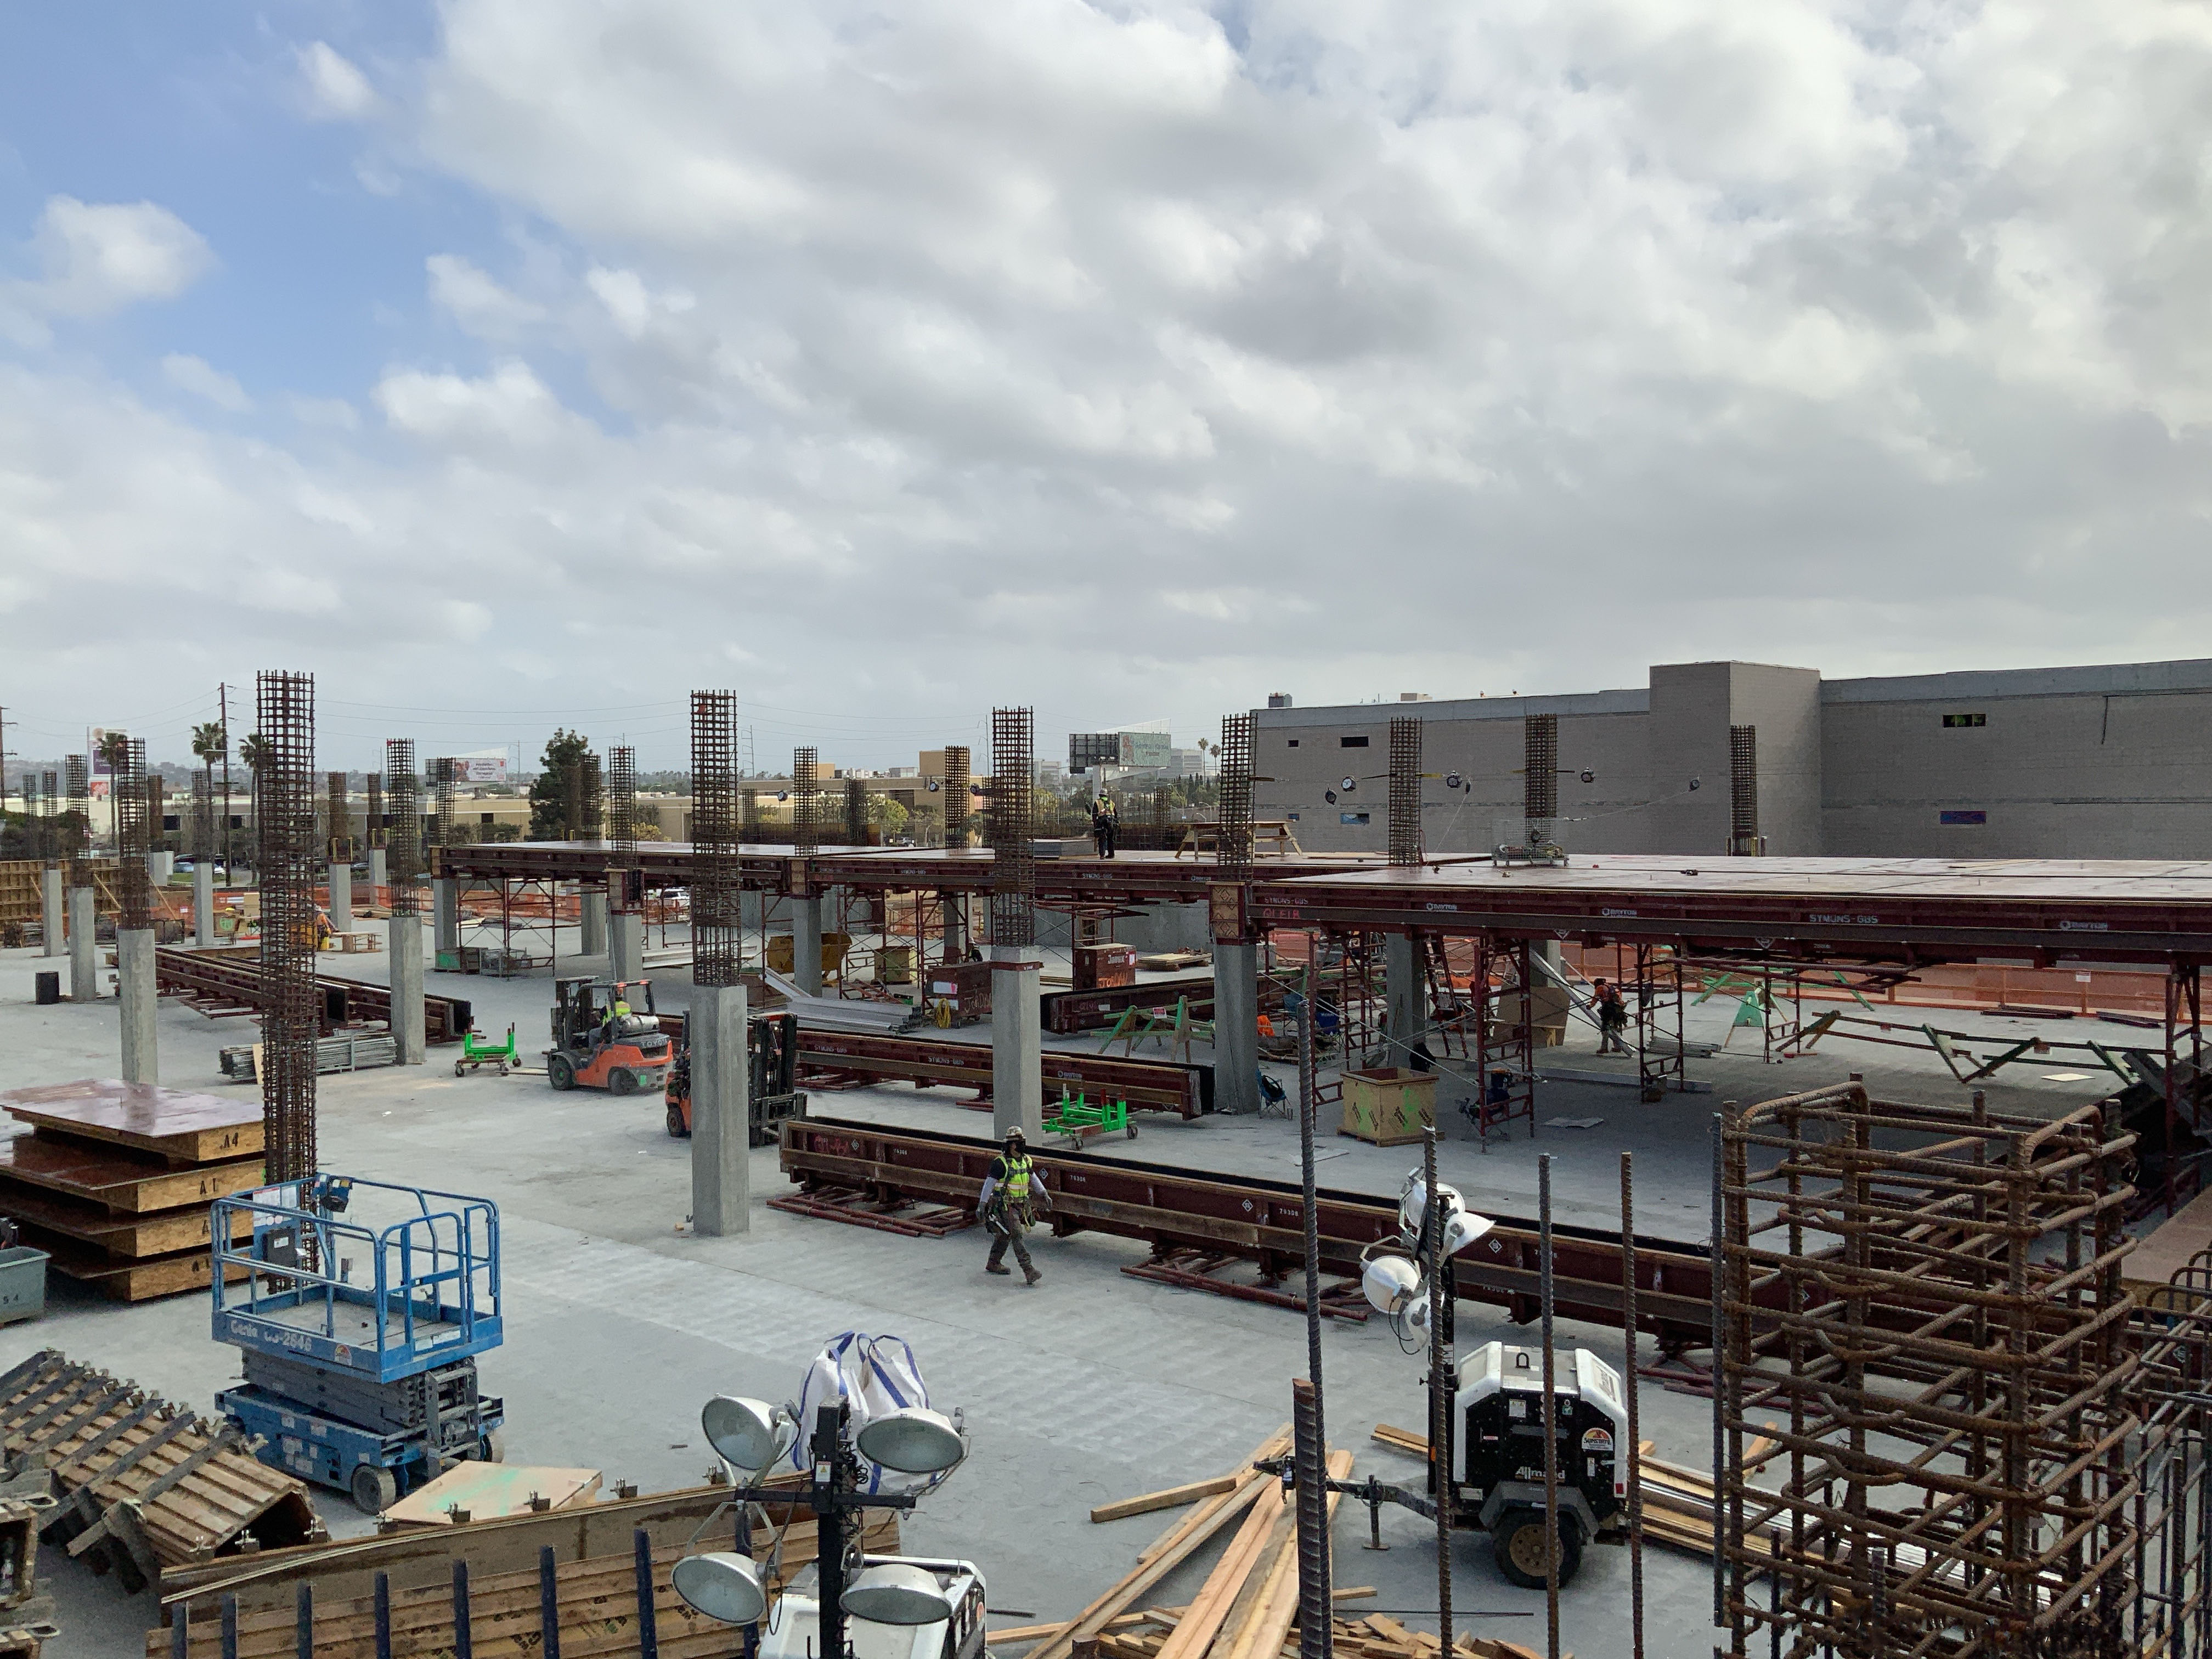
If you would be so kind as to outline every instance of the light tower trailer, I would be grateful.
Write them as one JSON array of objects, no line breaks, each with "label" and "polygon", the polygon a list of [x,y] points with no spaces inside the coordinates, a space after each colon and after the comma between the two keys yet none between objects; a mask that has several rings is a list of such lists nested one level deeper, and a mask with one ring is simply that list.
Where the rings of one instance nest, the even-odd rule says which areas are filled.
[{"label": "light tower trailer", "polygon": [[[1498,1566],[1508,1580],[1524,1588],[1546,1588],[1544,1458],[1542,1351],[1492,1341],[1459,1362],[1446,1462],[1452,1471],[1451,1516],[1454,1526],[1489,1532]],[[1585,1349],[1554,1352],[1554,1409],[1560,1542],[1559,1578],[1563,1586],[1576,1574],[1585,1543],[1619,1537],[1626,1525],[1627,1415],[1620,1374]]]},{"label": "light tower trailer", "polygon": [[[217,1407],[246,1434],[261,1437],[263,1460],[321,1485],[349,1492],[362,1510],[374,1514],[459,1460],[499,1461],[502,1402],[479,1391],[476,1358],[501,1343],[498,1211],[488,1200],[325,1174],[215,1201],[212,1216],[212,1334],[243,1351],[245,1383],[217,1395]],[[344,1218],[362,1197],[398,1218],[373,1224]],[[240,1216],[251,1228],[239,1239]]]}]

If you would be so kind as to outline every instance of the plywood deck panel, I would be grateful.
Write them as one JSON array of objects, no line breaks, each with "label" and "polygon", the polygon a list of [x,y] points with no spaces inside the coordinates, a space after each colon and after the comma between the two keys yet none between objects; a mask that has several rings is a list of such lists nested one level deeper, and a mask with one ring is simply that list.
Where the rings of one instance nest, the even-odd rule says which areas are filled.
[{"label": "plywood deck panel", "polygon": [[13,1181],[101,1205],[119,1214],[139,1214],[173,1209],[248,1190],[262,1184],[264,1165],[259,1158],[179,1170],[167,1163],[106,1146],[91,1146],[47,1132],[27,1132],[0,1140],[0,1188]]},{"label": "plywood deck panel", "polygon": [[[76,1240],[118,1260],[148,1258],[194,1249],[205,1249],[211,1241],[211,1206],[204,1204],[186,1206],[173,1211],[122,1217],[101,1206],[0,1183],[0,1214],[40,1232]],[[232,1216],[234,1239],[242,1242],[251,1237],[251,1216],[240,1211]]]},{"label": "plywood deck panel", "polygon": [[202,1164],[260,1153],[264,1146],[261,1108],[258,1098],[226,1097],[107,1079],[84,1079],[71,1083],[23,1088],[0,1093],[0,1108],[24,1122],[65,1134],[125,1146],[179,1163]]}]

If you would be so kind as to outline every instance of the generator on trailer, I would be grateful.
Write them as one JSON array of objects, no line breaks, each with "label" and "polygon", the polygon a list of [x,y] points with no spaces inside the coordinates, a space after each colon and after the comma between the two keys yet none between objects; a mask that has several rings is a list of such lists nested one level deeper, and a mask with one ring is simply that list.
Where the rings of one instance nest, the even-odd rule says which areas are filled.
[{"label": "generator on trailer", "polygon": [[[460,1460],[501,1461],[501,1401],[480,1391],[477,1357],[501,1344],[498,1211],[489,1200],[320,1174],[216,1201],[212,1210],[212,1334],[244,1352],[244,1383],[217,1395],[217,1407],[248,1437],[259,1438],[262,1460],[325,1486],[349,1492],[359,1507],[373,1515]],[[362,1200],[388,1214],[369,1221],[354,1212]]]}]

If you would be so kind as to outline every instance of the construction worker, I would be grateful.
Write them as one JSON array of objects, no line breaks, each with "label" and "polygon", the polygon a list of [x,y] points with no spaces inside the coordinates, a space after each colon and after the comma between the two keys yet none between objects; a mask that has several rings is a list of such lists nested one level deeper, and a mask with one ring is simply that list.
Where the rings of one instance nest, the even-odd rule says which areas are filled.
[{"label": "construction worker", "polygon": [[1092,817],[1097,848],[1099,856],[1110,859],[1115,856],[1118,832],[1118,814],[1111,797],[1102,793],[1094,799]]},{"label": "construction worker", "polygon": [[1601,1033],[1601,1042],[1597,1054],[1627,1054],[1622,1036],[1628,1020],[1628,1013],[1617,986],[1601,978],[1594,981],[1594,998]]},{"label": "construction worker", "polygon": [[630,1018],[632,1011],[624,999],[622,990],[617,988],[604,1016],[599,1032],[599,1044],[603,1048],[623,1029],[623,1024]]},{"label": "construction worker", "polygon": [[986,1271],[1001,1276],[1011,1273],[1002,1261],[1010,1243],[1028,1285],[1036,1285],[1042,1278],[1030,1259],[1023,1234],[1035,1223],[1036,1209],[1050,1210],[1049,1197],[1027,1151],[1024,1133],[1018,1127],[1007,1133],[1001,1154],[994,1158],[979,1193],[978,1209],[993,1239]]}]

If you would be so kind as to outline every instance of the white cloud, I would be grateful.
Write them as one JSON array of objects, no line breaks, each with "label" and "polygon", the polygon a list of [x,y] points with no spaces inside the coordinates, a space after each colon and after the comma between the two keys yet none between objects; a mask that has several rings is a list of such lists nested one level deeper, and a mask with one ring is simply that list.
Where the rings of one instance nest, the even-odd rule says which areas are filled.
[{"label": "white cloud", "polygon": [[129,204],[88,204],[67,195],[49,198],[36,228],[34,241],[45,278],[30,291],[33,302],[52,313],[96,318],[139,301],[174,297],[213,265],[213,255],[200,235],[170,210],[148,201]]},{"label": "white cloud", "polygon": [[326,43],[318,40],[298,52],[298,64],[303,95],[309,113],[324,119],[358,119],[374,112],[379,102],[374,90],[362,70]]},{"label": "white cloud", "polygon": [[[728,679],[729,617],[742,618],[748,676],[775,684],[832,648],[875,677],[809,693],[831,711],[973,709],[1030,695],[1067,730],[1177,687],[1179,734],[1281,688],[1308,702],[1407,683],[1437,691],[1632,683],[1654,656],[1754,655],[1850,672],[2191,653],[2212,619],[2200,578],[2212,505],[2211,27],[2178,0],[1993,9],[1960,0],[1511,0],[1489,7],[1257,0],[1223,22],[1181,0],[759,3],[755,0],[447,0],[435,46],[380,106],[411,178],[441,172],[486,205],[425,264],[433,307],[477,342],[407,337],[419,295],[381,295],[394,346],[361,432],[351,404],[294,400],[300,455],[234,448],[69,380],[13,389],[16,410],[74,410],[22,464],[0,441],[0,516],[42,568],[69,569],[80,538],[161,544],[170,516],[213,545],[275,546],[354,617],[364,566],[501,598],[490,646],[452,665],[470,615],[398,609],[371,635],[397,663],[419,647],[458,700],[565,672],[575,650],[642,697]],[[610,569],[684,594],[678,625],[604,603]],[[1133,595],[1158,597],[1071,684],[1063,653]],[[988,652],[913,652],[917,617],[996,629]],[[0,333],[27,339],[54,306],[17,292]],[[359,76],[323,112],[364,112]]]},{"label": "white cloud", "polygon": [[360,424],[358,412],[349,400],[339,398],[321,398],[295,396],[289,400],[289,409],[294,418],[304,425],[347,431],[357,429]]},{"label": "white cloud", "polygon": [[170,354],[161,360],[164,377],[173,386],[197,396],[228,412],[242,412],[252,408],[252,401],[234,378],[216,369],[202,359],[187,354]]}]

